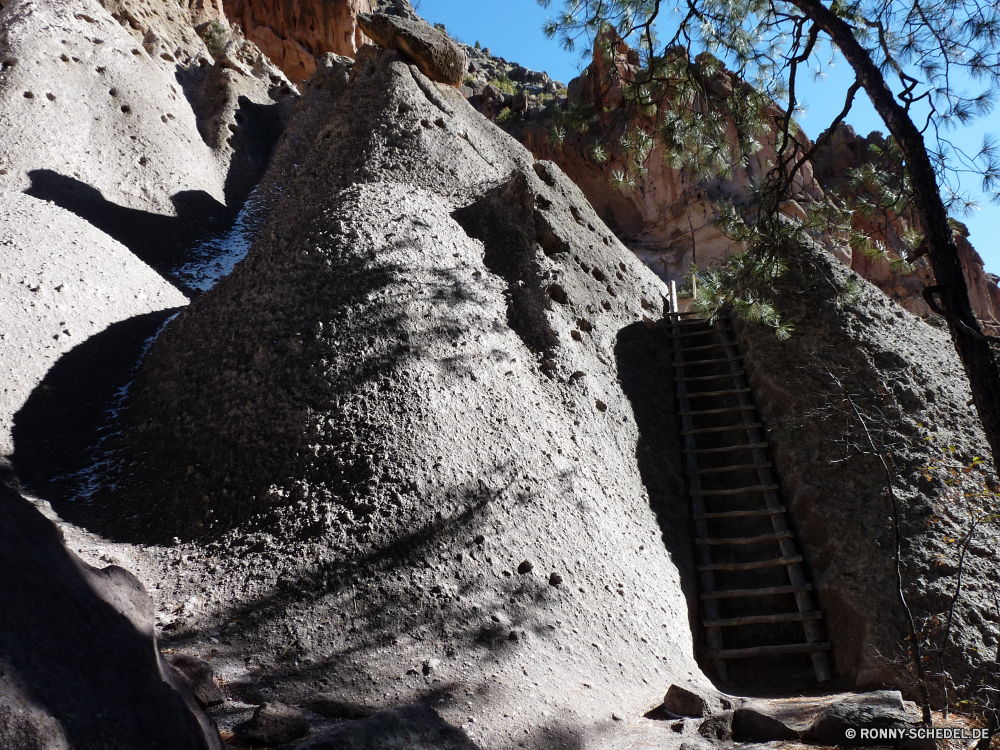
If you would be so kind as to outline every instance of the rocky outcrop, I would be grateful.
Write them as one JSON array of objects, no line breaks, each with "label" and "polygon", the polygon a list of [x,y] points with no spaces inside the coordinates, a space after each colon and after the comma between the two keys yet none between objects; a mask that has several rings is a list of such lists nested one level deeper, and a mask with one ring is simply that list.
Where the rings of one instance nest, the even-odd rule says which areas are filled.
[{"label": "rocky outcrop", "polygon": [[422,73],[431,80],[455,86],[462,84],[467,66],[467,58],[461,48],[449,38],[447,34],[418,18],[412,19],[379,13],[358,15],[358,22],[362,30],[376,43],[384,48],[398,50],[408,59],[415,63]]},{"label": "rocky outcrop", "polygon": [[366,39],[356,22],[357,14],[371,12],[370,0],[222,0],[227,17],[233,22],[241,25],[246,36],[295,83],[304,81],[315,71],[318,58],[329,53],[353,58]]},{"label": "rocky outcrop", "polygon": [[[540,162],[472,109],[456,89],[433,83],[395,53],[366,47],[315,139],[293,137],[302,108],[285,143],[304,150],[291,167],[280,150],[274,163],[290,170],[279,202],[245,262],[171,324],[149,351],[126,407],[118,491],[95,496],[94,507],[104,506],[103,528],[121,538],[199,540],[217,558],[223,599],[200,627],[222,617],[226,653],[254,652],[253,671],[273,675],[273,690],[312,695],[320,688],[353,703],[404,705],[435,686],[461,699],[435,703],[436,710],[487,748],[514,745],[527,729],[575,741],[616,732],[611,713],[631,717],[658,701],[669,681],[710,690],[694,661],[687,592],[692,577],[684,506],[672,464],[668,344],[658,327],[664,287],[602,224],[577,188],[552,164]],[[284,636],[289,627],[297,636],[285,652],[253,646]],[[295,569],[279,573],[270,555],[276,549]],[[295,605],[271,597],[287,586]],[[579,692],[565,690],[569,682],[586,682]]]},{"label": "rocky outcrop", "polygon": [[[555,161],[580,186],[597,212],[638,256],[662,278],[682,281],[692,263],[703,269],[715,264],[738,247],[715,226],[724,201],[740,206],[748,200],[752,181],[760,178],[774,161],[774,142],[767,142],[729,177],[693,178],[665,163],[662,145],[655,145],[646,161],[647,171],[636,178],[634,187],[616,188],[610,178],[615,170],[626,170],[627,160],[617,141],[629,128],[652,126],[635,112],[635,106],[624,100],[622,84],[637,71],[638,55],[620,40],[608,60],[596,44],[593,60],[580,77],[570,83],[566,99],[541,100],[535,91],[519,97],[484,85],[470,91],[471,100],[485,115],[495,118],[505,110],[511,111],[502,124],[538,157]],[[792,219],[806,216],[802,207],[825,199],[825,191],[845,192],[847,173],[872,159],[869,144],[885,145],[881,133],[860,139],[849,126],[842,125],[797,179],[786,212]],[[842,261],[913,313],[930,314],[921,294],[923,287],[934,282],[928,259],[920,259],[911,274],[891,270],[889,261],[872,261],[851,249],[848,238],[826,233],[817,238]],[[967,241],[967,231],[959,225],[956,236],[975,313],[987,326],[998,326],[1000,290],[985,272],[982,260]],[[904,252],[900,238],[914,223],[912,216],[866,217],[854,214],[855,228],[886,244],[893,259]],[[724,68],[705,81],[709,108],[726,99],[740,82]],[[578,116],[597,115],[580,133],[565,124],[569,112],[575,109]],[[606,161],[595,160],[592,149],[599,145],[609,154]],[[730,123],[726,138],[735,143],[735,134]],[[554,141],[550,136],[559,129],[565,137]],[[811,142],[803,136],[806,148]]]},{"label": "rocky outcrop", "polygon": [[[57,202],[99,225],[113,223],[125,234],[144,218],[138,213],[128,222],[117,209],[163,216],[183,215],[194,236],[207,230],[197,222],[218,215],[247,195],[246,180],[259,177],[281,128],[280,101],[293,93],[276,69],[244,44],[213,64],[192,27],[182,32],[193,49],[179,49],[164,29],[167,19],[178,25],[181,9],[163,11],[163,18],[148,11],[141,18],[148,26],[132,27],[135,14],[124,5],[118,20],[94,0],[84,0],[72,6],[50,0],[11,0],[2,10],[3,34],[0,38],[0,125],[7,135],[0,144],[0,190],[23,191]],[[241,151],[212,136],[219,128],[235,131],[270,117],[276,126],[261,129]],[[250,175],[242,162],[257,159],[256,175]]]},{"label": "rocky outcrop", "polygon": [[[946,329],[906,312],[869,283],[818,249],[799,267],[794,265],[779,285],[776,302],[782,315],[796,326],[793,336],[780,342],[769,329],[738,322],[746,371],[762,413],[775,467],[823,608],[837,673],[860,690],[898,685],[911,699],[917,697],[909,667],[907,624],[895,585],[893,513],[888,481],[899,505],[903,589],[915,619],[929,671],[948,673],[948,695],[974,696],[997,648],[993,593],[1000,584],[994,560],[1000,542],[995,525],[978,525],[962,561],[960,544],[982,511],[980,491],[988,496],[988,464],[973,462],[987,450],[982,428],[971,406],[967,381]],[[963,582],[947,643],[944,631],[960,572]],[[934,702],[944,703],[941,679],[929,681]],[[884,456],[890,477],[877,456]]]},{"label": "rocky outcrop", "polygon": [[[851,171],[881,159],[871,149],[886,150],[887,140],[878,130],[865,137],[858,136],[850,125],[839,125],[814,158],[816,177],[823,189],[849,200],[854,194],[849,178]],[[851,268],[876,285],[910,312],[927,316],[930,311],[922,296],[923,287],[934,284],[934,275],[926,256],[917,260],[913,272],[905,274],[893,270],[888,260],[870,260],[845,244],[842,250]],[[973,311],[982,322],[994,329],[1000,326],[1000,309],[997,305],[1000,289],[985,272],[983,260],[968,241],[968,229],[963,225],[954,221],[955,238],[966,279]],[[884,245],[892,258],[910,255],[902,240],[905,233],[919,225],[911,211],[901,216],[890,210],[874,212],[870,217],[857,212],[851,217],[854,228]]]},{"label": "rocky outcrop", "polygon": [[153,602],[135,576],[116,565],[98,569],[85,564],[62,544],[57,527],[17,493],[0,483],[0,680],[0,746],[14,750],[83,750],[87,748],[159,748],[175,750],[222,750],[223,745],[212,721],[199,708],[182,678],[163,660],[155,643]]},{"label": "rocky outcrop", "polygon": [[[645,162],[646,172],[636,177],[634,188],[615,188],[610,177],[616,171],[628,172],[629,158],[618,142],[627,129],[652,127],[653,121],[637,114],[633,105],[624,99],[623,84],[634,76],[639,61],[637,52],[619,40],[614,46],[614,54],[606,60],[602,46],[595,44],[593,60],[580,77],[570,83],[566,103],[554,109],[526,111],[520,120],[506,125],[539,158],[552,159],[579,185],[598,214],[615,230],[619,237],[663,279],[682,279],[693,262],[702,268],[716,264],[733,250],[733,243],[714,225],[726,201],[741,205],[749,199],[751,182],[761,178],[774,160],[774,145],[766,142],[760,150],[735,167],[731,175],[700,178],[671,167],[673,160],[665,158],[663,146],[657,141]],[[704,82],[707,96],[704,106],[721,113],[721,105],[739,82],[723,69]],[[819,200],[823,194],[807,165],[797,179],[792,191],[796,200]],[[590,122],[578,128],[564,122],[566,113],[571,109]],[[724,139],[735,147],[737,136],[734,124],[728,119]],[[594,146],[603,147],[608,157],[602,161],[592,155]],[[561,142],[549,137],[557,129],[562,132]]]},{"label": "rocky outcrop", "polygon": [[0,253],[3,319],[0,359],[11,374],[0,395],[0,452],[8,456],[16,448],[18,469],[30,476],[35,466],[62,467],[71,450],[59,438],[83,434],[82,423],[100,424],[142,350],[144,340],[155,333],[169,310],[186,304],[178,274],[195,239],[223,228],[263,171],[296,97],[287,80],[250,44],[236,37],[214,63],[187,19],[188,11],[171,0],[144,3],[116,0],[104,6],[92,0],[69,4],[52,0],[10,0],[0,13],[0,187],[2,219]]}]

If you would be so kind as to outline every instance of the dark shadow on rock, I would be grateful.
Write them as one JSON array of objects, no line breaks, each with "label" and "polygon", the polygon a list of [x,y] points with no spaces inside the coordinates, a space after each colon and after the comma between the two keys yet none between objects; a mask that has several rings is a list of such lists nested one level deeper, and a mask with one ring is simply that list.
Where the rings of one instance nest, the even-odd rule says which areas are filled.
[{"label": "dark shadow on rock", "polygon": [[678,433],[670,354],[671,340],[666,329],[636,323],[620,330],[617,337],[615,352],[619,377],[623,391],[630,402],[639,433],[636,456],[639,472],[662,531],[662,539],[680,574],[683,592],[688,602],[689,616],[695,643],[699,643],[701,628],[689,515],[681,465],[681,447]]},{"label": "dark shadow on rock", "polygon": [[212,721],[200,712],[171,669],[161,662],[153,634],[153,602],[135,577],[114,565],[99,571],[83,563],[65,548],[55,525],[16,492],[0,484],[0,668],[4,681],[0,696],[0,747],[30,749],[54,746],[47,743],[62,733],[72,748],[159,748],[175,750],[222,749]]},{"label": "dark shadow on rock", "polygon": [[506,295],[508,323],[529,349],[536,353],[547,353],[558,344],[558,337],[545,317],[545,311],[551,303],[549,297],[529,275],[537,264],[535,257],[535,242],[544,243],[544,237],[539,237],[533,212],[533,198],[528,189],[524,175],[516,172],[507,183],[500,186],[475,203],[454,212],[452,216],[468,235],[484,243],[484,262],[487,268],[505,280],[508,286]]},{"label": "dark shadow on rock", "polygon": [[85,183],[50,170],[34,170],[28,173],[33,184],[24,193],[51,202],[78,215],[125,246],[141,260],[163,275],[174,279],[174,272],[188,260],[188,250],[197,240],[225,229],[232,223],[236,213],[203,191],[183,191],[172,196],[177,216],[166,216],[120,206],[106,199],[99,190]]},{"label": "dark shadow on rock", "polygon": [[346,722],[294,746],[299,750],[338,750],[349,747],[355,750],[380,750],[391,747],[408,750],[478,750],[478,745],[462,730],[448,723],[432,707],[422,704],[416,704],[381,711],[366,719]]},{"label": "dark shadow on rock", "polygon": [[226,203],[230,206],[241,206],[261,178],[268,166],[274,149],[285,127],[280,103],[262,104],[254,102],[245,96],[239,96],[238,106],[234,114],[236,128],[229,138],[229,144],[235,150],[225,182]]},{"label": "dark shadow on rock", "polygon": [[121,390],[128,384],[149,340],[176,309],[143,314],[114,324],[69,351],[59,359],[14,417],[13,435],[15,451],[12,457],[13,466],[26,489],[54,503],[68,517],[75,517],[79,509],[74,502],[62,505],[80,490],[83,479],[77,475],[91,465],[102,441],[112,429],[109,411],[115,407]]}]

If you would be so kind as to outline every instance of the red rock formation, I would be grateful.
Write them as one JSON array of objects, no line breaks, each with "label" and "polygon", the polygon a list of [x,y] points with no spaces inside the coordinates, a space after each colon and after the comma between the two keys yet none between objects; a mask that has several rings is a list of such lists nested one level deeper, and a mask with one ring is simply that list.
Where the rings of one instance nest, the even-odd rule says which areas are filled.
[{"label": "red rock formation", "polygon": [[240,24],[247,38],[254,43],[294,82],[300,82],[309,77],[316,68],[316,59],[329,52],[353,58],[365,39],[355,20],[358,13],[371,13],[370,0],[221,0],[227,17],[231,22]]},{"label": "red rock formation", "polygon": [[[626,168],[626,155],[617,144],[622,134],[637,125],[651,131],[655,122],[644,120],[624,98],[621,83],[633,74],[639,61],[638,54],[619,39],[613,46],[614,56],[608,60],[596,45],[592,64],[568,86],[570,105],[592,107],[598,114],[597,121],[584,133],[568,132],[561,146],[550,143],[548,122],[531,123],[521,134],[522,141],[538,158],[553,160],[578,184],[596,210],[634,252],[665,280],[683,278],[693,261],[702,269],[715,264],[735,249],[733,243],[714,225],[724,202],[745,203],[749,198],[751,181],[762,177],[774,159],[774,148],[767,144],[743,164],[736,164],[730,177],[721,175],[707,179],[690,176],[664,162],[664,148],[657,142],[646,162],[647,171],[636,179],[635,189],[614,189],[609,179],[614,171]],[[736,82],[730,72],[720,71],[705,81],[710,100],[703,105],[712,109],[730,95]],[[799,201],[819,200],[823,193],[813,178],[811,166],[806,166],[795,183],[794,194]],[[595,162],[589,151],[596,143],[603,145],[609,157],[602,165]],[[729,122],[726,140],[736,144],[736,127]],[[790,204],[792,214],[802,209]]]},{"label": "red rock formation", "polygon": [[[662,146],[655,145],[646,163],[647,171],[636,179],[634,188],[614,189],[609,178],[615,170],[626,167],[625,155],[617,142],[629,128],[650,126],[624,98],[621,81],[633,74],[639,61],[636,52],[616,38],[608,56],[595,47],[593,63],[568,86],[570,104],[594,107],[598,120],[583,133],[569,132],[558,146],[549,139],[553,121],[536,121],[515,132],[537,158],[553,160],[577,183],[595,209],[635,253],[665,280],[683,278],[692,262],[705,269],[739,248],[714,225],[724,202],[745,203],[750,196],[750,183],[767,172],[775,157],[774,143],[767,143],[728,177],[694,178],[664,163]],[[793,218],[805,217],[804,205],[825,199],[825,190],[844,189],[846,172],[872,158],[869,143],[885,143],[880,133],[862,139],[844,125],[811,164],[806,165],[793,188],[793,199],[786,203],[786,213]],[[917,260],[915,272],[905,275],[892,270],[888,261],[873,261],[851,250],[846,238],[826,233],[818,238],[838,258],[913,313],[924,314],[929,311],[921,295],[923,287],[934,282],[927,258]],[[1000,326],[1000,289],[967,239],[968,234],[963,226],[955,231],[975,312],[984,323]],[[859,214],[854,217],[854,227],[884,242],[893,256],[905,250],[900,238],[913,223],[912,217],[886,216],[866,218]],[[722,69],[705,82],[709,107],[727,98],[738,83],[734,75]],[[599,165],[589,151],[597,143],[609,153],[607,161]],[[731,123],[726,137],[732,142],[736,135]]]},{"label": "red rock formation", "polygon": [[[849,125],[841,125],[814,158],[816,179],[825,190],[846,195],[851,192],[847,184],[848,172],[878,158],[870,148],[874,145],[881,149],[887,145],[885,137],[877,130],[866,137],[858,136]],[[922,297],[923,287],[934,284],[934,274],[926,257],[917,259],[913,273],[904,274],[892,270],[887,260],[874,261],[846,247],[847,259],[841,258],[855,271],[878,286],[890,297],[915,314],[925,314],[930,311]],[[967,227],[955,221],[955,238],[964,270],[972,307],[978,318],[990,327],[1000,326],[1000,290],[994,277],[985,272],[983,260],[969,242]],[[858,212],[853,215],[853,227],[885,245],[893,256],[905,255],[906,249],[900,237],[917,222],[915,217],[910,211],[898,216],[890,211],[884,214],[877,212],[868,218]]]}]

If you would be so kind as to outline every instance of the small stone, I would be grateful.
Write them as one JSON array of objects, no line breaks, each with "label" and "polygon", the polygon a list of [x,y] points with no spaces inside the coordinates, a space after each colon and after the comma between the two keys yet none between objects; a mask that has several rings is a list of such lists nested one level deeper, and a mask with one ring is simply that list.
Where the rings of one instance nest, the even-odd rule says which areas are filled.
[{"label": "small stone", "polygon": [[213,669],[209,663],[195,656],[187,654],[177,654],[170,660],[172,665],[185,677],[198,704],[204,708],[219,705],[225,701],[225,697],[213,678]]},{"label": "small stone", "polygon": [[429,659],[423,662],[422,671],[425,676],[429,675],[435,671],[440,664],[440,660],[435,658],[433,659]]},{"label": "small stone", "polygon": [[276,746],[304,737],[309,732],[309,723],[303,714],[297,710],[281,703],[264,703],[258,707],[251,719],[234,727],[234,734],[241,742],[251,745]]},{"label": "small stone", "polygon": [[534,568],[533,564],[529,560],[525,560],[517,567],[517,572],[522,575],[530,573]]},{"label": "small stone", "polygon": [[483,545],[485,541],[485,539],[484,535],[480,534],[479,534],[473,540],[475,544],[479,545]]},{"label": "small stone", "polygon": [[511,641],[515,642],[519,640],[518,635],[516,631],[511,630],[508,636],[508,640]]},{"label": "small stone", "polygon": [[563,583],[563,578],[560,574],[556,572],[552,572],[549,577],[549,585],[554,586],[558,586]]},{"label": "small stone", "polygon": [[705,700],[699,695],[678,685],[671,684],[664,698],[663,708],[667,711],[676,715],[700,718],[704,716],[706,712]]}]

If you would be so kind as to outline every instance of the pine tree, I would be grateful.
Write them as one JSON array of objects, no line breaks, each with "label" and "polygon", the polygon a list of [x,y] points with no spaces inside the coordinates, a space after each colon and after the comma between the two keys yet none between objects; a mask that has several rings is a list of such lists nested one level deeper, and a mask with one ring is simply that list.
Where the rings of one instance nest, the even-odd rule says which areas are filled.
[{"label": "pine tree", "polygon": [[[946,317],[995,461],[1000,454],[1000,379],[990,342],[973,314],[948,211],[965,200],[953,184],[962,172],[979,172],[985,190],[992,193],[1000,182],[1000,167],[993,141],[986,140],[978,154],[965,154],[948,140],[946,129],[990,112],[1000,78],[1000,8],[978,0],[908,0],[689,0],[667,5],[658,0],[564,0],[562,11],[544,30],[570,50],[580,41],[599,40],[609,60],[615,57],[617,40],[628,40],[640,51],[641,65],[621,84],[633,107],[656,120],[653,130],[681,166],[710,170],[752,152],[754,139],[766,131],[775,139],[777,156],[750,209],[730,212],[722,218],[725,230],[747,248],[745,255],[710,279],[718,300],[729,302],[783,330],[760,294],[794,250],[802,230],[781,217],[781,204],[790,194],[796,174],[824,142],[809,145],[793,120],[800,103],[795,89],[804,73],[823,71],[822,51],[836,48],[851,67],[856,78],[844,93],[844,104],[827,133],[847,118],[858,92],[865,91],[890,133],[905,175],[895,183],[896,197],[911,206],[922,236],[914,238],[909,261],[926,253],[938,283],[923,292],[931,308]],[[723,114],[705,107],[704,88],[720,56],[751,86],[739,87]],[[613,176],[625,188],[642,163],[644,144],[637,134],[627,144],[635,155],[629,170]],[[719,115],[734,118],[740,134],[739,155],[720,136]],[[699,64],[691,59],[697,48],[714,52]],[[657,28],[670,26],[670,38],[658,39]],[[982,90],[965,92],[973,84]],[[546,8],[552,0],[538,0]]]}]

